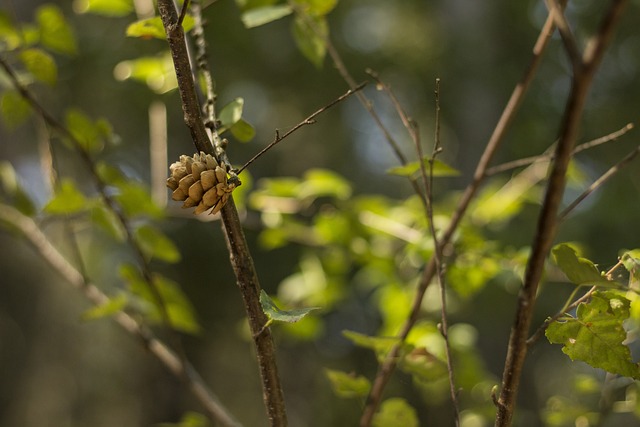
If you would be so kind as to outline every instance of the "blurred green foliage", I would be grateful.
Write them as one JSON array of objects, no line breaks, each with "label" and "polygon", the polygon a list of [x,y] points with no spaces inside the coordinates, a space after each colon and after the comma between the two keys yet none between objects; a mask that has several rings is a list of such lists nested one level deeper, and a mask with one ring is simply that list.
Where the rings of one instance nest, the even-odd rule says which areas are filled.
[{"label": "blurred green foliage", "polygon": [[[231,409],[248,425],[265,425],[253,359],[247,347],[238,295],[229,272],[223,236],[204,223],[186,219],[151,196],[146,149],[148,103],[160,100],[167,105],[171,157],[194,151],[184,128],[170,56],[161,42],[165,33],[158,18],[135,17],[133,1],[75,0],[72,8],[28,1],[0,10],[0,55],[69,133],[51,128],[46,136],[31,107],[0,72],[0,137],[0,200],[37,220],[69,255],[77,244],[87,276],[112,297],[109,303],[88,309],[61,291],[50,301],[52,282],[47,267],[27,268],[34,260],[10,235],[0,237],[4,253],[0,313],[0,342],[15,342],[0,355],[0,367],[17,366],[0,389],[0,425],[44,426],[42,419],[79,425],[145,425],[172,420],[179,426],[207,425],[179,386],[142,357],[137,361],[127,340],[111,345],[106,331],[95,340],[92,334],[74,354],[72,345],[77,319],[98,320],[128,309],[157,329],[165,325],[194,336],[187,349]],[[263,305],[274,324],[292,419],[301,426],[354,425],[379,361],[398,340],[394,337],[408,315],[422,270],[434,248],[423,206],[404,178],[418,176],[419,159],[398,166],[362,107],[350,100],[284,142],[253,165],[254,189],[247,171],[242,174],[243,185],[236,192],[264,289]],[[251,140],[268,141],[276,128],[292,126],[345,89],[345,84],[328,65],[326,39],[331,39],[359,79],[365,67],[377,68],[427,135],[434,126],[431,97],[434,76],[442,77],[442,157],[435,160],[434,228],[445,228],[511,87],[515,84],[545,13],[541,2],[481,4],[328,0],[238,0],[206,3],[207,33],[219,102],[220,131],[230,138],[229,155],[238,164],[260,149]],[[539,342],[523,382],[519,410],[534,416],[518,425],[593,425],[606,419],[638,423],[637,384],[599,371],[637,378],[635,331],[639,323],[638,250],[622,251],[620,276],[609,276],[595,260],[611,266],[620,247],[637,247],[638,168],[624,171],[577,210],[560,229],[560,241],[578,241],[579,245],[557,245],[540,294],[538,324],[568,304],[574,287],[596,285],[605,289],[546,330],[549,341],[583,364],[546,363],[560,349]],[[548,164],[543,161],[493,177],[481,190],[447,249],[445,280],[451,326],[449,334],[464,427],[490,425],[495,411],[490,390],[499,381],[514,298],[523,274]],[[402,347],[397,372],[373,424],[379,426],[445,425],[450,422],[445,343],[439,328],[440,301],[434,284],[421,305],[421,318]],[[583,132],[590,139],[612,132],[637,117],[638,101],[630,95],[639,66],[637,25],[626,19],[595,87]],[[553,142],[566,88],[566,63],[559,43],[552,43],[545,63],[497,161],[540,154]],[[627,140],[578,155],[572,165],[566,203],[629,150]],[[414,150],[387,99],[370,87],[367,96],[408,154]],[[103,367],[130,381],[137,406],[125,403],[123,386],[109,383],[102,371],[91,372],[92,386],[79,378],[93,366]],[[568,13],[582,36],[600,7],[594,4],[569,4]],[[37,140],[50,142],[58,181],[40,172]],[[57,409],[42,403],[56,401],[44,391],[32,397],[30,381],[43,391],[57,386],[58,378],[73,378]],[[561,385],[540,384],[540,368]],[[44,351],[63,352],[42,360],[33,356]],[[55,344],[42,337],[49,332],[62,337]],[[193,18],[185,17],[185,32],[193,26]],[[28,287],[36,291],[37,311]],[[37,406],[44,414],[27,416]],[[64,230],[71,223],[73,239]]]}]

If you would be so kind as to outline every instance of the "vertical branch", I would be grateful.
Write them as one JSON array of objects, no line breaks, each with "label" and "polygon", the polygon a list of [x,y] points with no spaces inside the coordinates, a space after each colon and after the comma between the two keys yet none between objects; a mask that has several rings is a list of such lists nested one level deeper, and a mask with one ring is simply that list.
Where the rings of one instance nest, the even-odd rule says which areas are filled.
[{"label": "vertical branch", "polygon": [[[527,351],[527,340],[536,299],[538,285],[543,272],[545,260],[553,242],[558,224],[558,212],[565,186],[567,169],[578,134],[587,96],[596,70],[600,63],[605,50],[612,37],[613,30],[621,15],[627,0],[613,0],[607,14],[603,20],[596,38],[592,43],[592,47],[581,57],[580,64],[573,69],[572,85],[561,126],[559,140],[557,145],[545,195],[524,277],[524,282],[518,297],[516,315],[511,331],[503,375],[501,391],[497,403],[496,426],[510,426],[514,410],[523,366]],[[571,58],[574,53],[569,50],[568,53]]]},{"label": "vertical branch", "polygon": [[[485,172],[502,141],[521,104],[542,59],[542,55],[555,28],[552,17],[548,16],[535,44],[532,57],[521,79],[514,89],[508,102],[491,136],[475,170],[472,181],[466,188],[447,228],[443,233],[439,243],[443,248],[448,245],[459,224],[464,216],[471,201],[478,190],[485,176]],[[374,415],[380,405],[383,391],[391,377],[396,365],[401,346],[396,344],[391,350],[379,368],[360,421],[360,427],[370,426]],[[431,258],[425,269],[420,284],[413,301],[410,313],[398,335],[403,342],[417,321],[424,295],[436,272],[435,258]]]},{"label": "vertical branch", "polygon": [[[271,426],[287,427],[287,415],[275,357],[275,349],[270,329],[262,329],[267,320],[259,301],[260,286],[255,268],[246,242],[237,211],[232,196],[221,210],[221,215],[232,267],[242,296],[256,350],[262,382],[263,398]],[[220,141],[215,124],[216,120],[212,102],[207,108],[208,120],[215,148],[211,143],[201,116],[183,30],[178,23],[178,13],[172,0],[158,0],[158,6],[173,58],[184,114],[184,120],[190,131],[197,150],[214,155],[218,158],[225,157],[224,146]],[[208,80],[208,98],[213,98],[212,79]],[[199,55],[199,63],[206,62],[203,55]],[[201,11],[196,5],[196,12]]]}]

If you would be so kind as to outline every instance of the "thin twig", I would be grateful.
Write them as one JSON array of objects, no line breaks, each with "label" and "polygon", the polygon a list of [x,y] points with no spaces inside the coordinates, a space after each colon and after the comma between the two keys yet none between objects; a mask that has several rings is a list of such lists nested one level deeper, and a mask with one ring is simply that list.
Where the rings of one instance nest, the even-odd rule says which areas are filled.
[{"label": "thin twig", "polygon": [[[484,176],[488,177],[507,171],[532,164],[533,163],[541,161],[549,161],[554,158],[553,149],[555,147],[555,143],[542,154],[519,159],[501,164],[487,169]],[[595,139],[579,145],[573,151],[572,155],[575,155],[581,152],[609,142],[615,141],[622,136],[634,128],[634,123],[628,123],[622,128],[607,135]]]},{"label": "thin twig", "polygon": [[294,126],[282,135],[281,135],[277,129],[273,141],[255,155],[240,168],[235,172],[239,174],[258,158],[264,154],[280,142],[304,126],[314,124],[316,117],[353,94],[358,92],[364,88],[367,83],[365,82],[357,86],[353,89],[350,89],[342,95],[321,108]]},{"label": "thin twig", "polygon": [[564,14],[563,9],[557,0],[546,0],[547,6],[551,15],[552,15],[556,26],[560,34],[567,54],[572,65],[573,72],[579,72],[582,65],[582,56],[573,32]]},{"label": "thin twig", "polygon": [[[0,65],[6,72],[12,84],[21,95],[46,123],[53,130],[72,143],[76,151],[87,168],[106,207],[113,213],[124,230],[127,241],[138,261],[143,278],[157,305],[163,322],[168,330],[172,330],[171,322],[165,302],[153,278],[149,262],[137,241],[129,221],[124,214],[117,206],[116,202],[106,189],[106,185],[99,176],[96,164],[90,154],[70,131],[42,106],[28,88],[20,82],[14,70],[1,56]],[[172,333],[177,348],[181,347],[179,335]]]},{"label": "thin twig", "polygon": [[535,305],[538,286],[543,272],[545,261],[554,240],[558,224],[558,211],[564,191],[568,166],[578,134],[587,96],[597,68],[600,63],[606,47],[612,37],[613,30],[622,14],[622,9],[628,0],[614,0],[601,25],[595,44],[600,46],[593,47],[588,60],[573,69],[572,84],[560,130],[559,137],[544,199],[532,245],[531,254],[527,263],[523,284],[518,297],[515,319],[511,331],[503,373],[501,391],[499,397],[495,425],[499,427],[511,426],[523,366],[527,351],[527,339]]},{"label": "thin twig", "polygon": [[[242,228],[237,210],[231,196],[220,212],[231,263],[244,304],[256,351],[262,383],[263,399],[271,426],[287,427],[287,416],[283,392],[279,377],[272,334],[268,328],[258,335],[267,320],[259,302],[260,286],[257,275]],[[158,7],[170,48],[178,82],[178,87],[181,98],[185,122],[190,131],[197,150],[214,155],[219,159],[225,158],[224,145],[220,140],[215,125],[209,129],[210,134],[216,144],[212,146],[200,112],[200,108],[195,89],[192,70],[182,27],[176,24],[178,20],[177,12],[173,0],[158,0]],[[201,8],[197,8],[193,13],[199,13]],[[209,109],[208,113],[213,115],[213,109]],[[216,117],[210,117],[215,124]]]},{"label": "thin twig", "polygon": [[[553,18],[549,16],[544,25],[533,48],[533,55],[520,81],[514,89],[490,138],[478,164],[471,183],[466,188],[447,228],[440,239],[440,244],[443,248],[448,245],[461,220],[464,216],[471,201],[480,187],[487,168],[504,137],[520,106],[536,72],[549,39],[554,30]],[[397,344],[392,348],[380,366],[372,387],[360,421],[360,427],[369,427],[380,404],[383,391],[391,376],[396,366],[401,346]],[[418,318],[424,295],[436,272],[435,258],[431,258],[425,269],[412,303],[410,313],[398,335],[400,342],[404,341],[415,324]]]},{"label": "thin twig", "polygon": [[184,0],[180,14],[178,20],[177,25],[181,27],[184,20],[184,19],[187,14],[190,2],[190,0]]},{"label": "thin twig", "polygon": [[[186,363],[146,328],[125,312],[121,311],[112,316],[114,321],[130,334],[138,338],[141,344],[164,365],[174,375],[179,378],[185,378],[188,388],[194,396],[203,406],[211,418],[225,426],[241,426],[220,402],[218,398],[204,383],[201,377],[190,364]],[[96,306],[102,306],[109,302],[109,297],[93,284],[85,280],[83,274],[67,261],[32,219],[24,215],[14,208],[4,204],[0,204],[0,220],[9,224],[20,232],[43,259],[67,282],[83,294],[90,303]]]},{"label": "thin twig", "polygon": [[609,169],[595,181],[582,193],[568,206],[559,214],[559,220],[561,221],[565,219],[569,214],[576,207],[586,198],[629,163],[640,153],[640,146],[638,146],[615,165]]},{"label": "thin twig", "polygon": [[[460,424],[458,395],[455,379],[452,353],[448,333],[448,318],[446,298],[446,284],[444,274],[444,267],[442,255],[442,247],[438,240],[433,218],[433,190],[434,166],[435,158],[442,151],[440,137],[440,79],[436,79],[435,100],[435,110],[436,114],[435,121],[434,144],[431,158],[429,160],[429,181],[426,187],[427,191],[427,206],[430,232],[434,243],[434,256],[436,267],[436,275],[440,291],[441,311],[441,322],[440,331],[444,340],[447,363],[448,377],[450,389],[450,397],[454,411],[454,424],[458,427]],[[425,173],[423,169],[423,178],[426,179]],[[421,148],[418,155],[422,157]]]}]

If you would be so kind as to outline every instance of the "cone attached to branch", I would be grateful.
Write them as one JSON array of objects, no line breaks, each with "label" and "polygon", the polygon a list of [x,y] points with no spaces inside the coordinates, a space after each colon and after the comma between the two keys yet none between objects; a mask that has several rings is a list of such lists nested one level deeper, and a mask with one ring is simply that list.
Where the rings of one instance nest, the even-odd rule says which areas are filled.
[{"label": "cone attached to branch", "polygon": [[211,155],[202,152],[195,154],[191,157],[184,155],[180,156],[180,160],[170,165],[170,175],[167,181],[167,187],[173,190],[172,199],[178,201],[184,201],[182,208],[196,207],[194,213],[198,214],[211,209],[211,214],[217,213],[225,205],[233,190],[241,183],[232,172],[229,178],[230,171],[227,165],[220,163]]}]

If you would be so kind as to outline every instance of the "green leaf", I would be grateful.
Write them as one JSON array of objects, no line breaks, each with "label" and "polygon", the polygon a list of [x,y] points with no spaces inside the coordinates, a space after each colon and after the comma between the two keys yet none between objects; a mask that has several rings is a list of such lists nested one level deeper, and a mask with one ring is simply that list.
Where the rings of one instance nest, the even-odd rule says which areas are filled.
[{"label": "green leaf", "polygon": [[395,344],[399,343],[399,339],[394,337],[375,337],[362,334],[357,332],[345,330],[342,334],[356,345],[360,347],[372,349],[378,353],[388,353]]},{"label": "green leaf", "polygon": [[582,286],[591,286],[596,285],[601,286],[618,287],[618,283],[608,280],[606,277],[602,276],[594,264],[586,258],[578,257],[575,250],[567,244],[560,244],[551,249],[556,263],[572,283]]},{"label": "green leaf", "polygon": [[253,8],[242,14],[241,19],[246,28],[251,28],[263,25],[282,18],[292,13],[292,8],[288,5],[283,4],[281,5],[276,5],[259,7]]},{"label": "green leaf", "polygon": [[324,197],[327,196],[334,197],[340,200],[346,200],[351,196],[352,192],[350,183],[339,175],[331,171],[324,169],[312,169],[305,173],[304,178],[297,189],[297,197],[300,199]]},{"label": "green leaf", "polygon": [[637,291],[640,290],[640,249],[635,249],[630,251],[625,252],[620,259],[626,269],[629,273],[629,287]]},{"label": "green leaf", "polygon": [[35,205],[20,183],[15,170],[9,161],[0,161],[0,187],[12,201],[15,208],[16,208],[22,213],[28,216],[34,216],[36,212]]},{"label": "green leaf", "polygon": [[103,147],[103,135],[101,130],[85,113],[78,109],[74,108],[71,108],[67,110],[65,117],[65,124],[67,128],[73,136],[76,141],[80,144],[81,148],[89,152],[99,152]]},{"label": "green leaf", "polygon": [[371,385],[369,380],[363,376],[358,376],[335,370],[325,369],[325,374],[330,381],[333,390],[336,395],[343,398],[365,397],[368,395]]},{"label": "green leaf", "polygon": [[141,82],[145,84],[156,93],[162,94],[177,88],[177,81],[172,59],[170,53],[167,51],[155,56],[150,56],[140,57],[136,59],[123,61],[117,64],[114,70],[115,77],[120,81],[129,80],[133,80]]},{"label": "green leaf", "polygon": [[12,51],[18,48],[22,44],[23,40],[20,33],[16,27],[8,13],[0,10],[0,51]]},{"label": "green leaf", "polygon": [[135,236],[143,252],[149,259],[154,258],[170,263],[174,263],[180,261],[181,255],[178,249],[168,237],[158,229],[150,225],[144,225],[135,230]]},{"label": "green leaf", "polygon": [[[124,264],[120,266],[120,275],[127,283],[132,293],[140,298],[147,303],[147,307],[146,314],[149,318],[149,320],[159,324],[163,323],[162,307],[164,307],[168,315],[171,328],[180,331],[192,334],[196,334],[200,332],[201,328],[197,321],[193,307],[177,283],[165,277],[155,273],[152,278],[152,283],[147,282],[136,267],[130,264]],[[162,301],[158,301],[158,294]]]},{"label": "green leaf", "polygon": [[[164,40],[166,39],[166,33],[161,18],[157,16],[155,17],[141,20],[131,23],[126,30],[126,36],[131,37],[136,37],[146,39],[154,38]],[[186,15],[182,23],[183,29],[185,33],[191,30],[194,26],[195,21],[190,15]]]},{"label": "green leaf", "polygon": [[124,242],[126,238],[126,233],[120,221],[114,212],[108,208],[101,202],[96,203],[91,210],[91,221],[105,231],[118,242]]},{"label": "green leaf", "polygon": [[271,299],[265,291],[261,289],[260,298],[260,302],[264,313],[266,314],[270,321],[277,321],[281,322],[294,323],[299,321],[312,311],[320,309],[319,307],[313,307],[289,310],[282,310],[276,306],[275,302]]},{"label": "green leaf", "polygon": [[596,292],[592,295],[590,303],[581,303],[577,309],[577,318],[568,318],[551,323],[546,331],[546,336],[551,343],[563,344],[562,351],[573,360],[579,360],[585,362],[593,367],[603,369],[608,372],[634,378],[640,380],[640,370],[637,364],[632,362],[630,349],[622,343],[627,339],[627,333],[623,327],[623,323],[629,316],[630,301],[612,290],[606,292]]},{"label": "green leaf", "polygon": [[120,312],[125,308],[128,303],[128,298],[123,292],[117,296],[108,300],[105,304],[98,305],[84,312],[82,316],[82,320],[94,320],[102,318],[111,316]]},{"label": "green leaf", "polygon": [[324,16],[331,12],[336,6],[338,2],[337,0],[295,0],[293,1],[303,9],[304,13],[314,16]]},{"label": "green leaf", "polygon": [[[450,177],[459,176],[460,172],[440,160],[436,159],[433,165],[433,177]],[[420,163],[416,161],[408,163],[406,165],[388,169],[386,173],[400,176],[412,176],[420,172]],[[430,162],[430,158],[426,157],[423,160],[427,174],[429,174]]]},{"label": "green leaf", "polygon": [[244,103],[244,99],[239,97],[224,106],[221,110],[219,114],[219,119],[223,128],[229,128],[236,123],[242,118],[242,114]]},{"label": "green leaf", "polygon": [[40,31],[40,41],[46,47],[56,52],[64,54],[75,54],[77,51],[77,43],[72,29],[68,23],[62,12],[57,6],[51,4],[47,4],[40,7],[36,10],[36,22],[38,23]]},{"label": "green leaf", "polygon": [[44,206],[43,210],[47,213],[56,215],[67,214],[72,214],[84,211],[88,208],[88,202],[84,195],[78,190],[74,182],[67,178],[63,178],[55,192],[54,197]]},{"label": "green leaf", "polygon": [[126,184],[127,179],[121,170],[106,163],[102,161],[97,163],[96,169],[99,177],[101,181],[109,185],[117,186]]},{"label": "green leaf", "polygon": [[249,123],[243,119],[238,120],[230,129],[232,134],[238,141],[243,142],[248,142],[252,140],[255,136],[255,130],[253,126]]},{"label": "green leaf", "polygon": [[78,13],[88,13],[105,16],[116,17],[126,16],[134,11],[133,2],[132,0],[74,0],[73,9]]},{"label": "green leaf", "polygon": [[182,416],[181,420],[177,423],[162,423],[156,425],[159,427],[208,427],[211,425],[207,417],[201,414],[194,412],[187,412]]},{"label": "green leaf", "polygon": [[130,217],[139,216],[146,216],[157,219],[162,217],[164,213],[162,208],[159,207],[152,199],[147,188],[136,182],[125,182],[118,185],[120,193],[115,196],[115,198],[121,206],[126,216]]},{"label": "green leaf", "polygon": [[29,104],[17,91],[9,90],[2,94],[0,101],[0,113],[2,116],[2,120],[8,129],[14,129],[16,128],[25,122],[32,112],[31,106]]},{"label": "green leaf", "polygon": [[372,426],[375,427],[419,427],[419,421],[415,409],[408,404],[403,398],[391,398],[382,402],[379,412],[374,415]]},{"label": "green leaf", "polygon": [[297,46],[301,52],[312,64],[318,68],[322,67],[326,53],[326,45],[325,41],[329,33],[329,27],[324,17],[319,17],[309,16],[303,17],[297,15],[292,25],[292,34]]},{"label": "green leaf", "polygon": [[40,49],[34,48],[30,48],[20,52],[20,58],[28,71],[38,80],[53,86],[57,80],[57,68],[54,59],[47,53]]}]

